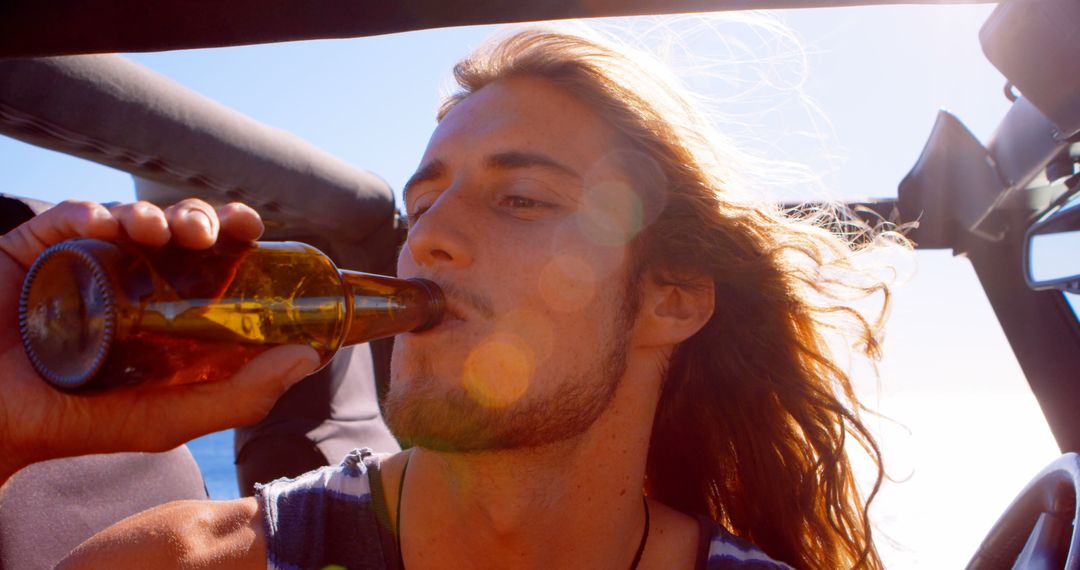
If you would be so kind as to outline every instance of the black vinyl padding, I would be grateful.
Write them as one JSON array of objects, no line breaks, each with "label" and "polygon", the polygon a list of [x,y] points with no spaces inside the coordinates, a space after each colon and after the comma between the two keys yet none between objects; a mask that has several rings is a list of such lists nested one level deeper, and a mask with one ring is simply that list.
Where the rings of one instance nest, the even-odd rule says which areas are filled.
[{"label": "black vinyl padding", "polygon": [[[88,53],[157,51],[315,39],[358,37],[444,27],[579,18],[733,10],[801,8],[893,4],[898,0],[546,0],[542,2],[525,2],[518,0],[403,0],[385,1],[363,0],[232,0],[228,1],[164,0],[149,4],[132,0],[7,0],[0,4],[0,58],[25,57]],[[906,3],[943,4],[987,2],[991,0],[902,0]]]},{"label": "black vinyl padding", "polygon": [[52,205],[41,201],[7,195],[0,193],[0,235],[5,234],[25,221],[48,208]]},{"label": "black vinyl padding", "polygon": [[128,453],[96,455],[60,459],[34,464],[18,472],[6,485],[0,499],[0,570],[35,570],[51,568],[84,540],[128,516],[171,501],[207,499],[207,494],[199,469],[188,449],[183,446],[163,453]]},{"label": "black vinyl padding", "polygon": [[115,55],[0,61],[0,133],[40,147],[63,152],[131,173],[139,179],[142,192],[169,201],[194,195],[216,205],[239,200],[259,210],[272,228],[313,228],[328,241],[339,241],[356,251],[390,251],[389,256],[360,262],[370,269],[383,266],[393,257],[393,244],[377,236],[392,234],[395,209],[393,192],[385,181],[373,174],[355,167],[296,136],[257,121],[217,103],[137,63]]}]

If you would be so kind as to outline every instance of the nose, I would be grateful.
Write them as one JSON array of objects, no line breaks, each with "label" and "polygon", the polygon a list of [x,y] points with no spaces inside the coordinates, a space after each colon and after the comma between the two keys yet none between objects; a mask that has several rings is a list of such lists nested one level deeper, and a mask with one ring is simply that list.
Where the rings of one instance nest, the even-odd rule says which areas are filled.
[{"label": "nose", "polygon": [[409,230],[402,256],[408,255],[417,266],[430,269],[468,267],[473,261],[473,251],[472,242],[467,231],[470,223],[467,210],[460,199],[451,191],[447,190],[426,210]]}]

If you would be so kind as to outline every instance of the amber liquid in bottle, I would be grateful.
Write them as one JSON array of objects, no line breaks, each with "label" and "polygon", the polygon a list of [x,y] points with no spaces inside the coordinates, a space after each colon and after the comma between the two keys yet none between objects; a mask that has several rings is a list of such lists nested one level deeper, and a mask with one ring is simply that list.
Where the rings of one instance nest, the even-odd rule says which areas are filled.
[{"label": "amber liquid in bottle", "polygon": [[311,246],[295,242],[220,243],[208,251],[185,250],[177,246],[150,248],[79,238],[48,248],[31,268],[24,283],[19,310],[20,330],[28,355],[43,377],[63,389],[97,389],[144,382],[177,384],[226,379],[258,354],[272,347],[289,344],[309,345],[318,352],[324,366],[341,347],[435,326],[442,317],[443,295],[435,284],[421,279],[406,280],[337,269],[329,258]]}]

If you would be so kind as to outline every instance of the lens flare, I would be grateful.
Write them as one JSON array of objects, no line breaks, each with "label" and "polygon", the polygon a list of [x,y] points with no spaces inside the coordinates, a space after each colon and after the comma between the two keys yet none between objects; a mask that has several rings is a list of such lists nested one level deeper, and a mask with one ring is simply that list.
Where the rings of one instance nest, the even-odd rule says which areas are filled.
[{"label": "lens flare", "polygon": [[[572,252],[579,252],[583,245],[589,245],[591,241],[576,224],[571,228],[566,228],[554,235],[550,247],[550,251],[555,263],[559,265],[563,273],[574,275],[583,262],[584,256]],[[629,253],[629,249],[624,243],[617,246],[590,247],[588,252],[596,255],[589,255],[587,263],[590,277],[586,280],[598,282],[617,274],[622,270]]]},{"label": "lens flare", "polygon": [[583,197],[582,205],[577,214],[577,221],[582,232],[596,244],[607,246],[621,246],[627,244],[641,231],[643,224],[643,205],[637,193],[626,183],[619,181],[603,181],[590,186]]},{"label": "lens flare", "polygon": [[463,385],[469,396],[482,406],[490,408],[506,408],[520,399],[527,390],[535,370],[535,358],[528,346],[524,341],[515,335],[496,333],[473,350],[465,360],[463,375]]}]

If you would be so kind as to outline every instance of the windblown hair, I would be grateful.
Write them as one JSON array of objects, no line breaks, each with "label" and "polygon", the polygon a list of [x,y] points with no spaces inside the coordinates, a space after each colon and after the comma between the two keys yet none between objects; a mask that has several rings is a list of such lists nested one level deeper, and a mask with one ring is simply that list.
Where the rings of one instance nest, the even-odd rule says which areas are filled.
[{"label": "windblown hair", "polygon": [[[438,116],[440,120],[470,94],[501,78],[526,77],[546,79],[581,100],[623,134],[631,148],[652,158],[659,167],[665,196],[661,212],[633,239],[634,284],[645,278],[691,286],[707,276],[714,286],[715,312],[704,328],[676,348],[667,369],[654,424],[647,462],[645,493],[681,511],[706,515],[780,560],[800,568],[882,567],[873,543],[867,510],[884,477],[879,448],[859,416],[865,410],[856,397],[850,378],[828,348],[829,332],[839,331],[872,360],[879,356],[879,339],[889,298],[887,283],[860,269],[856,253],[876,239],[852,239],[852,222],[822,211],[808,215],[782,211],[775,205],[747,200],[723,176],[726,155],[678,86],[664,79],[639,56],[580,35],[530,28],[486,45],[453,69],[459,90],[445,99]],[[866,502],[862,500],[844,447],[849,436],[862,445],[877,466],[877,478]],[[854,307],[855,301],[875,294],[881,298],[881,312],[868,319]]]}]

